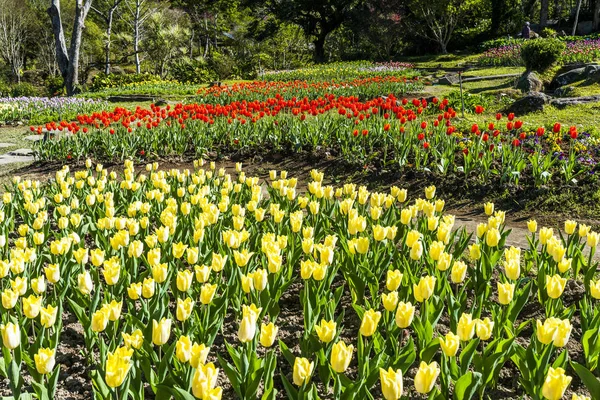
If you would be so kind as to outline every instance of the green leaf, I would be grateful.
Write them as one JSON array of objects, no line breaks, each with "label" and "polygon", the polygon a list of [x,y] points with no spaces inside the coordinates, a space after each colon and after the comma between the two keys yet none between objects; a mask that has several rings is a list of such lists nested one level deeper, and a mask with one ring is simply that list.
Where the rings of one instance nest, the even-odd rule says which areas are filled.
[{"label": "green leaf", "polygon": [[477,372],[473,372],[469,371],[456,381],[455,386],[453,398],[456,400],[467,400],[472,398],[482,383],[482,375]]},{"label": "green leaf", "polygon": [[474,354],[480,341],[479,337],[470,341],[468,345],[464,348],[459,357],[461,367],[461,371],[464,376],[468,369]]},{"label": "green leaf", "polygon": [[592,373],[586,368],[582,365],[575,362],[571,362],[570,364],[582,381],[590,393],[593,400],[600,400],[600,380]]},{"label": "green leaf", "polygon": [[194,396],[186,391],[180,388],[176,387],[171,387],[167,385],[161,384],[157,386],[157,398],[160,398],[159,393],[166,392],[173,396],[175,400],[196,400]]}]

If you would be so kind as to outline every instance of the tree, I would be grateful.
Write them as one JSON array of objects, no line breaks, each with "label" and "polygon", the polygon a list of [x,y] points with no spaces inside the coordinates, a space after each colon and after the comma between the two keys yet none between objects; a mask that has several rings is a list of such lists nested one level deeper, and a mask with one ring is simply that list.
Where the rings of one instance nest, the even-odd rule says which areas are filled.
[{"label": "tree", "polygon": [[352,13],[355,8],[365,3],[366,0],[322,0],[318,1],[312,0],[248,0],[254,6],[261,5],[278,18],[283,21],[293,23],[301,27],[307,37],[311,38],[314,48],[314,57],[317,62],[325,62],[325,42],[328,35],[351,18]]},{"label": "tree", "polygon": [[111,41],[114,14],[120,4],[124,0],[104,0],[103,2],[106,7],[106,11],[102,11],[98,8],[92,6],[92,10],[104,21],[106,25],[105,40],[105,74],[110,74],[110,63]]},{"label": "tree", "polygon": [[51,19],[55,41],[57,58],[57,62],[66,87],[67,95],[74,95],[78,82],[79,58],[85,20],[89,12],[92,5],[92,0],[75,0],[75,16],[72,31],[69,49],[67,49],[61,16],[60,4],[60,0],[50,0],[50,6],[47,11]]},{"label": "tree", "polygon": [[190,35],[189,31],[186,27],[188,24],[187,14],[179,10],[162,9],[157,11],[151,15],[148,25],[147,39],[145,41],[146,51],[152,55],[152,61],[155,67],[155,73],[165,78],[168,71],[167,69],[169,64],[177,55],[183,56],[187,50],[185,46]]},{"label": "tree", "polygon": [[25,44],[28,40],[30,29],[29,31],[28,12],[27,8],[20,0],[0,0],[0,54],[5,61],[10,67],[12,74],[19,83],[23,73],[23,69],[25,61]]},{"label": "tree", "polygon": [[126,3],[127,7],[131,16],[130,23],[133,29],[133,44],[134,58],[137,74],[141,74],[141,60],[140,55],[142,51],[140,48],[140,44],[143,38],[145,25],[147,21],[156,10],[156,4],[155,4],[149,0],[131,0]]},{"label": "tree", "polygon": [[480,0],[469,0],[465,1],[457,0],[410,0],[408,8],[414,18],[407,18],[409,26],[416,31],[420,32],[424,37],[438,44],[442,53],[447,54],[447,47],[458,24],[464,20],[471,10],[477,7],[481,7]]}]

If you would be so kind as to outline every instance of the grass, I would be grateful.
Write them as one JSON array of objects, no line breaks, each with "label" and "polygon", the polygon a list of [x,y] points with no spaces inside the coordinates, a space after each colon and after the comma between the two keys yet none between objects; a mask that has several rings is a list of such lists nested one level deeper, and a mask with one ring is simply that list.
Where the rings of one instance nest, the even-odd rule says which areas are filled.
[{"label": "grass", "polygon": [[[0,143],[10,143],[14,144],[13,146],[4,148],[0,148],[0,154],[5,154],[11,151],[22,148],[30,148],[33,146],[33,142],[23,139],[27,136],[31,134],[31,133],[26,126],[5,126],[0,128]],[[1,172],[4,172],[6,166],[1,166]]]},{"label": "grass", "polygon": [[476,76],[489,76],[500,75],[517,74],[521,74],[525,71],[525,67],[484,67],[482,68],[472,69],[465,72],[463,76],[467,77]]}]

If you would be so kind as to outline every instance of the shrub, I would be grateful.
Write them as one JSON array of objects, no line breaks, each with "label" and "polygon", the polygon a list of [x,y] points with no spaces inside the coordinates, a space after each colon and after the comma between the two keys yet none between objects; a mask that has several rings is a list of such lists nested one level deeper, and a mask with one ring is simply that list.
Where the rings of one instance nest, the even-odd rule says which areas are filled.
[{"label": "shrub", "polygon": [[99,91],[106,88],[117,87],[138,83],[156,83],[163,82],[161,78],[155,75],[147,73],[141,74],[111,74],[107,75],[103,73],[99,73],[93,78],[90,90],[93,91]]},{"label": "shrub", "polygon": [[11,97],[31,97],[39,95],[38,90],[31,84],[26,82],[22,82],[16,84],[12,86],[11,91]]},{"label": "shrub", "polygon": [[202,59],[191,59],[188,57],[183,57],[173,62],[170,67],[170,71],[173,78],[179,82],[197,84],[205,83],[216,80],[218,78],[216,73],[209,68],[206,62]]},{"label": "shrub", "polygon": [[65,94],[64,85],[64,79],[60,76],[54,76],[56,77],[49,76],[45,81],[45,86],[47,90],[48,95],[52,97],[53,96],[57,96]]},{"label": "shrub", "polygon": [[521,56],[528,71],[534,71],[543,72],[549,68],[560,59],[562,52],[566,49],[566,45],[562,41],[555,39],[539,39],[527,41],[521,48]]}]

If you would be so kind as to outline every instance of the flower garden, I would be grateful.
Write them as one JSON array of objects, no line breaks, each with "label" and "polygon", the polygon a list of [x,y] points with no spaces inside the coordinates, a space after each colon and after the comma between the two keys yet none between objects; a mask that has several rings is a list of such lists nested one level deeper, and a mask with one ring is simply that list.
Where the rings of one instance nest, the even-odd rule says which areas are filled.
[{"label": "flower garden", "polygon": [[[266,74],[261,80],[201,88],[185,101],[161,105],[108,108],[107,103],[73,98],[60,114],[44,100],[12,100],[0,110],[30,122],[28,133],[44,136],[35,146],[37,160],[59,167],[48,182],[14,176],[5,188],[0,205],[1,395],[16,399],[66,398],[74,392],[100,399],[425,399],[600,399],[600,316],[599,234],[597,226],[567,218],[555,227],[528,220],[525,246],[513,247],[505,212],[492,202],[476,204],[485,219],[472,230],[462,227],[430,179],[452,179],[468,185],[501,185],[532,189],[575,186],[597,190],[598,136],[566,121],[536,126],[513,114],[490,114],[481,106],[473,107],[469,122],[460,117],[460,104],[441,97],[421,95],[425,84],[409,63],[350,63]],[[305,179],[292,170],[249,171],[244,160],[271,153],[293,158],[308,154],[333,158],[351,170],[391,170],[424,178],[425,190],[409,190],[399,182],[377,189],[333,178],[314,168]],[[76,391],[67,384],[70,373],[79,378]],[[178,160],[193,160],[189,167],[177,165]],[[73,358],[83,367],[75,373]]]}]

